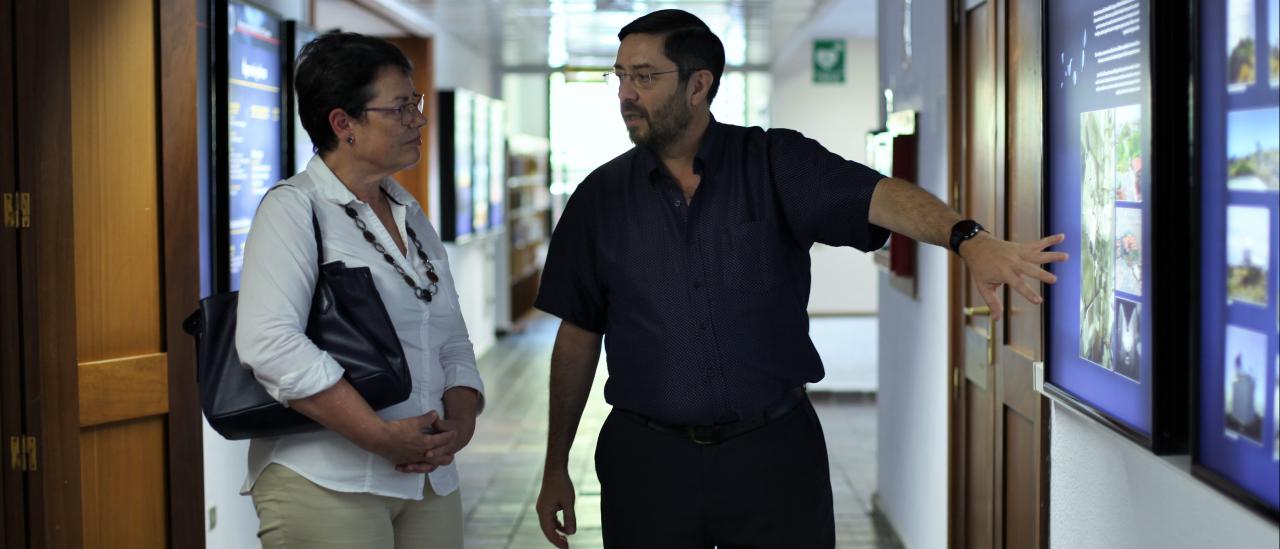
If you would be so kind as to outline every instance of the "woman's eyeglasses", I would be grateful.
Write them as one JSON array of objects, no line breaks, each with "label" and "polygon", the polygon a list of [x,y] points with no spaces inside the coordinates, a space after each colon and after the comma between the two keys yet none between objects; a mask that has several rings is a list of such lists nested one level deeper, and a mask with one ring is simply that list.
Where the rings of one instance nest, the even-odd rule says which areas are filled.
[{"label": "woman's eyeglasses", "polygon": [[398,113],[400,123],[406,126],[410,126],[419,114],[424,113],[425,101],[425,95],[415,93],[416,99],[413,101],[404,103],[398,107],[390,108],[380,108],[366,107],[365,110],[370,111],[393,112]]}]

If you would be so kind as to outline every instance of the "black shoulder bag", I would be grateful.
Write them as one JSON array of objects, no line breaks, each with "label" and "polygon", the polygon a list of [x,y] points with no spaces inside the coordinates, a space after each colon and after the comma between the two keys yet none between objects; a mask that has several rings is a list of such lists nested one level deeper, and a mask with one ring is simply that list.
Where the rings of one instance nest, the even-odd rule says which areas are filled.
[{"label": "black shoulder bag", "polygon": [[[312,219],[320,268],[305,333],[319,348],[329,353],[345,370],[344,376],[375,410],[402,402],[411,395],[412,382],[401,344],[367,267],[347,268],[341,260],[325,264],[320,227],[312,205]],[[241,365],[235,346],[238,292],[225,292],[202,299],[197,310],[184,321],[184,330],[196,338],[199,392],[203,412],[212,427],[225,438],[235,440],[282,435],[323,429],[321,425],[274,400],[256,379],[250,368]]]}]

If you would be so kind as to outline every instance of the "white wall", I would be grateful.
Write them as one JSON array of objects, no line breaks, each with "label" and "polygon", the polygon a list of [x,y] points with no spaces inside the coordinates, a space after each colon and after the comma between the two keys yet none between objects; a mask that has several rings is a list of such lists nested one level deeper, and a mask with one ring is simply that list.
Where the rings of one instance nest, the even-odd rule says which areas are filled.
[{"label": "white wall", "polygon": [[[773,85],[770,101],[771,127],[797,130],[821,143],[829,150],[849,160],[865,162],[865,133],[879,126],[876,43],[874,39],[847,35],[849,29],[829,29],[834,18],[819,15],[815,22],[801,29],[793,39],[797,45],[783,50],[773,63],[771,72]],[[872,256],[849,248],[835,248],[819,244],[811,249],[813,283],[809,304],[810,314],[874,314],[877,309],[877,275]],[[812,79],[812,40],[828,38],[846,38],[846,82],[815,84]]]},{"label": "white wall", "polygon": [[[919,298],[912,300],[890,287],[886,275],[879,275],[879,335],[878,451],[877,460],[878,488],[882,509],[908,548],[946,547],[947,541],[947,390],[948,386],[947,273],[948,250],[922,245],[917,259]],[[947,186],[947,15],[945,2],[914,2],[911,32],[915,38],[912,64],[903,68],[903,2],[880,0],[878,13],[880,86],[895,91],[895,110],[919,110],[919,185],[936,196],[945,198]]]},{"label": "white wall", "polygon": [[1068,408],[1054,403],[1052,417],[1050,495],[1050,546],[1065,549],[1115,548],[1120,549],[1196,549],[1210,547],[1253,548],[1274,548],[1280,546],[1280,529],[1190,475],[1187,457],[1163,458],[1154,455],[1110,430]]}]

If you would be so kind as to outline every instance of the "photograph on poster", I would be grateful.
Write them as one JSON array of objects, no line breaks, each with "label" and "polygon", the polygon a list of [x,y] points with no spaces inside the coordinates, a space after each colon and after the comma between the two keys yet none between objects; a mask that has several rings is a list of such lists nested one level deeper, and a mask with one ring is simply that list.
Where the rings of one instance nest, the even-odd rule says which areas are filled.
[{"label": "photograph on poster", "polygon": [[1229,325],[1226,329],[1224,361],[1223,365],[1224,383],[1225,422],[1226,436],[1233,439],[1244,438],[1261,445],[1262,437],[1266,355],[1267,351],[1267,338],[1264,334]]},{"label": "photograph on poster", "polygon": [[1142,134],[1141,105],[1135,104],[1115,109],[1114,120],[1116,201],[1142,202]]},{"label": "photograph on poster", "polygon": [[1081,248],[1080,355],[1082,359],[1112,370],[1110,338],[1113,329],[1114,261],[1115,197],[1114,188],[1114,109],[1108,109],[1081,113]]},{"label": "photograph on poster", "polygon": [[1141,382],[1140,368],[1141,360],[1141,323],[1142,307],[1140,303],[1116,297],[1115,304],[1115,330],[1113,346],[1114,352],[1114,371],[1136,382]]},{"label": "photograph on poster", "polygon": [[1280,0],[1268,0],[1267,8],[1269,44],[1268,58],[1270,69],[1270,83],[1273,88],[1280,88]]},{"label": "photograph on poster", "polygon": [[1116,207],[1115,246],[1115,290],[1142,296],[1142,210],[1137,208],[1122,208]]},{"label": "photograph on poster", "polygon": [[1227,135],[1227,185],[1229,190],[1242,191],[1280,191],[1280,107],[1228,112]]},{"label": "photograph on poster", "polygon": [[1256,81],[1255,52],[1255,15],[1254,0],[1227,0],[1227,43],[1228,91],[1233,92],[1242,91]]},{"label": "photograph on poster", "polygon": [[1242,302],[1265,307],[1268,302],[1268,290],[1270,251],[1270,212],[1267,208],[1246,206],[1228,206],[1227,211],[1227,262],[1228,302]]}]

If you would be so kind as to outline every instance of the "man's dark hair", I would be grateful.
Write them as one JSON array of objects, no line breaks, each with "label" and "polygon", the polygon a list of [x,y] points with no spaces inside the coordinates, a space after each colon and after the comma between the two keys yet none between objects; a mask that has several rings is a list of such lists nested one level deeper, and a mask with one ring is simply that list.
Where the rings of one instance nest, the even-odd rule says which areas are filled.
[{"label": "man's dark hair", "polygon": [[296,66],[295,81],[300,119],[317,151],[322,155],[336,149],[338,140],[329,123],[329,113],[335,108],[340,108],[356,119],[364,118],[366,105],[375,95],[373,84],[381,70],[386,67],[396,67],[411,75],[412,64],[400,49],[385,40],[360,34],[335,31],[323,34],[306,44],[300,52]]},{"label": "man's dark hair", "polygon": [[701,19],[686,11],[674,9],[666,9],[653,12],[636,19],[622,28],[618,35],[619,41],[631,34],[648,34],[664,37],[664,55],[676,63],[679,70],[679,81],[683,85],[691,72],[702,69],[709,70],[713,75],[713,81],[708,94],[708,104],[716,97],[725,64],[725,52],[722,42]]}]

